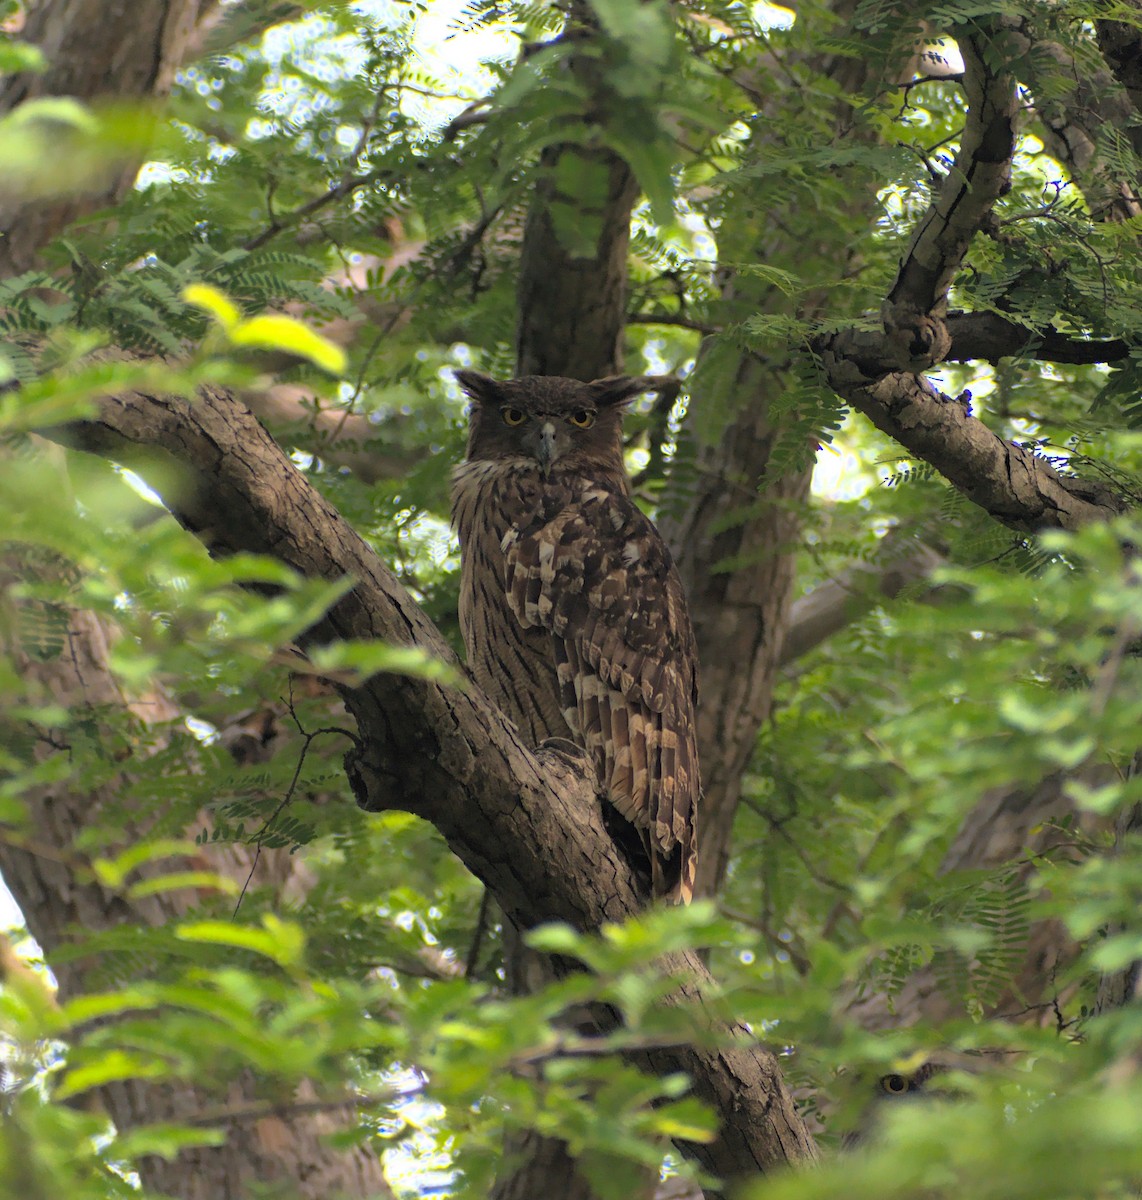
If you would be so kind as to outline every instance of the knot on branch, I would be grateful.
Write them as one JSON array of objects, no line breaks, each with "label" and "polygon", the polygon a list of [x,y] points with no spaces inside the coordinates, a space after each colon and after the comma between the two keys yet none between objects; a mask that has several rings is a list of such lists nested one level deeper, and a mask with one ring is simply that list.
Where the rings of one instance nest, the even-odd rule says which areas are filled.
[{"label": "knot on branch", "polygon": [[952,347],[952,338],[943,319],[930,313],[919,313],[903,305],[886,302],[882,310],[882,318],[889,343],[895,353],[893,357],[907,370],[917,372],[927,370],[947,357]]}]

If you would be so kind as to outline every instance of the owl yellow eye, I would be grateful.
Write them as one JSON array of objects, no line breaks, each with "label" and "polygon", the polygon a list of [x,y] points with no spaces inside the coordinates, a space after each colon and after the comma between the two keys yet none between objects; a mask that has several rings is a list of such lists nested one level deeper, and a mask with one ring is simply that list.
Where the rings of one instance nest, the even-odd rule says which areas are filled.
[{"label": "owl yellow eye", "polygon": [[595,412],[585,409],[572,412],[567,419],[576,427],[584,429],[590,428],[595,423]]},{"label": "owl yellow eye", "polygon": [[899,1095],[909,1091],[909,1082],[905,1077],[898,1074],[890,1074],[882,1077],[880,1081],[882,1089],[889,1094]]},{"label": "owl yellow eye", "polygon": [[526,417],[524,412],[517,408],[508,406],[501,409],[501,414],[505,423],[510,426],[517,426],[521,424],[525,421]]}]

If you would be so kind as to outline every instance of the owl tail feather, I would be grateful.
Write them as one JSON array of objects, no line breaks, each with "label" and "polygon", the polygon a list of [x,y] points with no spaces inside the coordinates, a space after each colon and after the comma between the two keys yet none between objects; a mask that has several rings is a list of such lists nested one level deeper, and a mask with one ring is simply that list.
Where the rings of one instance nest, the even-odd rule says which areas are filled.
[{"label": "owl tail feather", "polygon": [[678,844],[669,855],[665,855],[652,845],[648,844],[647,849],[651,865],[652,889],[654,897],[673,905],[691,903],[694,891],[695,857],[692,851],[688,853],[686,848]]},{"label": "owl tail feather", "polygon": [[653,898],[673,905],[691,903],[694,892],[696,854],[692,844],[676,843],[669,852],[664,852],[654,844],[649,830],[640,828],[621,814],[612,803],[603,804],[603,817],[609,833],[619,846],[644,888],[649,886]]}]

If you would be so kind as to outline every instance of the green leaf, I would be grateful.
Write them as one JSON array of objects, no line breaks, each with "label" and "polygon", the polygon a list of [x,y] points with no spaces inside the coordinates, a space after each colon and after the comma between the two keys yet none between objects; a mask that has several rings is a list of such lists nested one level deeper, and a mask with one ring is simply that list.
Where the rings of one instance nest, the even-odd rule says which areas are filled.
[{"label": "green leaf", "polygon": [[227,333],[232,333],[239,325],[241,321],[240,311],[227,296],[215,287],[201,283],[190,285],[183,289],[182,296],[185,302],[208,313]]},{"label": "green leaf", "polygon": [[0,130],[6,136],[10,130],[29,129],[38,124],[59,128],[66,128],[92,136],[98,132],[98,120],[87,107],[74,98],[66,96],[50,96],[31,99],[22,103],[0,121]]},{"label": "green leaf", "polygon": [[189,870],[163,874],[131,885],[127,894],[134,899],[186,889],[190,889],[203,893],[217,892],[223,895],[237,895],[241,889],[240,884],[230,877],[212,871],[202,870]]},{"label": "green leaf", "polygon": [[343,375],[346,369],[347,361],[345,353],[339,346],[315,333],[300,322],[281,314],[267,314],[247,319],[228,329],[232,345],[285,351],[311,362],[333,375]]},{"label": "green leaf", "polygon": [[0,73],[11,74],[26,72],[41,73],[46,67],[47,61],[41,49],[29,43],[13,41],[5,37],[0,37]]},{"label": "green leaf", "polygon": [[161,858],[192,856],[198,853],[199,849],[194,842],[184,839],[161,838],[153,840],[143,840],[126,849],[112,859],[98,858],[92,864],[98,881],[112,889],[120,888],[130,872],[144,863]]},{"label": "green leaf", "polygon": [[[114,1147],[116,1155],[127,1161],[140,1157],[154,1155],[172,1162],[182,1151],[198,1147],[217,1147],[225,1145],[227,1138],[227,1130],[156,1123],[122,1132],[115,1138]],[[223,1124],[225,1119],[220,1116],[219,1123]]]},{"label": "green leaf", "polygon": [[561,924],[548,924],[529,930],[525,936],[525,942],[531,949],[552,954],[564,954],[570,956],[580,956],[589,944],[587,939],[567,925]]},{"label": "green leaf", "polygon": [[462,687],[463,679],[452,665],[415,646],[397,646],[377,641],[343,641],[312,649],[308,654],[316,672],[327,675],[346,672],[362,683],[374,674],[385,672],[419,677],[451,687]]},{"label": "green leaf", "polygon": [[61,1011],[64,1018],[69,1024],[77,1026],[136,1011],[151,1009],[157,1003],[156,994],[149,985],[127,986],[119,990],[78,996],[64,1004]]},{"label": "green leaf", "polygon": [[648,199],[654,219],[664,224],[674,220],[673,158],[667,139],[656,135],[656,131],[638,131],[624,127],[607,127],[602,136],[605,143],[629,164]]},{"label": "green leaf", "polygon": [[67,1069],[61,1081],[55,1089],[56,1099],[65,1100],[92,1089],[114,1082],[131,1079],[139,1080],[164,1078],[168,1073],[168,1066],[152,1057],[119,1049],[111,1049],[99,1053],[79,1067]]},{"label": "green leaf", "polygon": [[263,930],[216,920],[183,923],[176,927],[176,936],[185,941],[228,946],[245,949],[270,959],[282,967],[293,967],[300,964],[304,950],[304,936],[296,925],[285,923],[267,913],[263,918]]}]

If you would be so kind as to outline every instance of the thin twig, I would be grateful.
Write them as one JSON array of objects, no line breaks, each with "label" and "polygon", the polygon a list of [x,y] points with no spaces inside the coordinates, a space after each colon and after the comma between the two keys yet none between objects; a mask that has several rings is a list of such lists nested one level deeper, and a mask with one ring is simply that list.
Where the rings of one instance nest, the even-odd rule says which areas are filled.
[{"label": "thin twig", "polygon": [[237,915],[258,866],[266,835],[274,822],[290,803],[296,790],[307,755],[314,740],[322,735],[331,734],[353,737],[347,730],[337,727],[323,727],[306,734],[294,707],[292,677],[289,684],[289,698],[285,701],[289,712],[303,739],[293,775],[283,797],[254,837],[255,854],[234,909],[233,916]]},{"label": "thin twig", "polygon": [[358,188],[368,186],[379,181],[393,178],[392,170],[378,168],[359,175],[344,178],[324,193],[305,203],[283,218],[274,217],[273,223],[259,234],[242,245],[245,250],[252,251],[260,248],[286,229],[295,226],[306,217],[347,196]]}]

